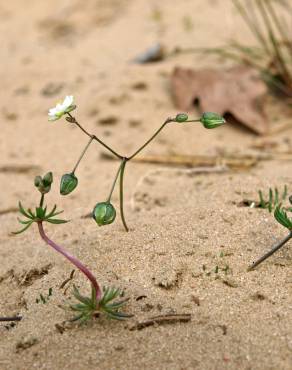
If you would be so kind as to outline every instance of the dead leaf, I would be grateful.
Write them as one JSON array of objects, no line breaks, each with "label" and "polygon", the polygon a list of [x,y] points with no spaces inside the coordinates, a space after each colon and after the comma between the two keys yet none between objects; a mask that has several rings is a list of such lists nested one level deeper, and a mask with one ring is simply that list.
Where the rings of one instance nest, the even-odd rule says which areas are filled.
[{"label": "dead leaf", "polygon": [[202,111],[213,111],[221,115],[231,114],[236,120],[258,134],[265,134],[268,130],[268,121],[261,104],[261,100],[267,91],[266,85],[261,79],[258,73],[249,67],[243,66],[237,66],[224,71],[220,70],[208,69],[196,70],[177,67],[174,71],[171,78],[171,83],[175,104],[180,110],[189,111],[194,107],[194,102],[197,100]]}]

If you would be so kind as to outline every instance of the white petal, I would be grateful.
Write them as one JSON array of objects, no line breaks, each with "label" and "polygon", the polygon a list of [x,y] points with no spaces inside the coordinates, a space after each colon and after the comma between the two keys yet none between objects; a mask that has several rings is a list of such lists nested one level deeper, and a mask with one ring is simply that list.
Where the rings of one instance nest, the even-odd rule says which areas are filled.
[{"label": "white petal", "polygon": [[49,115],[55,115],[57,112],[56,108],[51,108],[49,111]]},{"label": "white petal", "polygon": [[66,96],[64,100],[63,105],[66,109],[67,108],[72,105],[74,101],[74,97],[72,95],[70,96]]},{"label": "white petal", "polygon": [[63,104],[58,103],[55,108],[56,110],[56,111],[60,112],[64,110],[64,108]]},{"label": "white petal", "polygon": [[51,121],[55,121],[59,119],[59,117],[55,116],[51,116],[51,118],[50,116],[48,120]]}]

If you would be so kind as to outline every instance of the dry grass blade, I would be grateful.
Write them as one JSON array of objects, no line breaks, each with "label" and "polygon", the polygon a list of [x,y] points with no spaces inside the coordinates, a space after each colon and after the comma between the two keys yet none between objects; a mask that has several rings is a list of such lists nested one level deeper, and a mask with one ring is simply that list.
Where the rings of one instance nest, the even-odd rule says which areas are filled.
[{"label": "dry grass blade", "polygon": [[40,171],[40,167],[39,166],[29,165],[16,165],[10,164],[12,165],[6,165],[0,166],[0,173],[11,174],[26,174],[35,173],[36,171]]},{"label": "dry grass blade", "polygon": [[266,4],[267,9],[278,31],[281,36],[283,41],[285,41],[285,44],[290,51],[292,57],[292,42],[284,27],[283,26],[283,22],[281,21],[280,20],[276,12],[272,3],[273,2],[267,1]]},{"label": "dry grass blade", "polygon": [[138,157],[132,160],[139,163],[146,163],[166,165],[170,166],[197,167],[208,167],[217,168],[221,165],[233,170],[248,170],[253,167],[257,164],[259,159],[254,156],[239,156],[235,155],[217,156],[189,155],[171,155],[167,156],[150,156]]},{"label": "dry grass blade", "polygon": [[254,35],[257,40],[258,40],[259,44],[263,46],[267,54],[273,55],[272,54],[270,48],[267,41],[258,24],[255,13],[254,12],[252,4],[250,4],[250,8],[253,12],[253,16],[249,16],[247,9],[241,4],[240,0],[232,0],[235,6],[248,26],[251,31]]},{"label": "dry grass blade", "polygon": [[15,213],[19,211],[20,210],[16,207],[11,207],[4,209],[0,210],[0,216],[3,215],[5,215],[11,213]]},{"label": "dry grass blade", "polygon": [[291,81],[291,75],[285,63],[284,58],[277,39],[272,26],[267,9],[265,8],[266,2],[262,0],[256,0],[256,3],[265,25],[271,45],[273,49],[275,62],[276,62],[282,75],[289,85],[290,85]]},{"label": "dry grass blade", "polygon": [[[239,0],[232,0],[250,30],[254,35],[258,43],[262,47],[267,59],[267,67],[262,67],[262,71],[268,78],[268,82],[285,94],[291,97],[292,83],[292,75],[287,57],[291,60],[292,56],[292,45],[290,38],[283,25],[284,23],[280,18],[279,12],[275,10],[272,0],[255,0],[256,9],[252,6],[252,2],[248,3],[247,2],[243,3]],[[242,49],[241,53],[248,56],[247,52]],[[276,2],[278,3],[283,6],[285,3]],[[263,24],[261,28],[259,21]],[[252,56],[250,55],[250,59],[252,60]]]},{"label": "dry grass blade", "polygon": [[[291,10],[292,6],[284,1],[264,0],[231,0],[236,8],[257,42],[257,46],[247,46],[233,40],[229,44],[222,47],[204,48],[176,48],[167,56],[170,57],[179,54],[191,53],[214,54],[225,59],[229,59],[244,65],[252,67],[261,73],[262,80],[270,87],[272,91],[286,97],[292,97],[292,71],[291,67],[292,61],[292,43],[286,21],[288,16],[292,12],[287,12],[287,8]],[[283,9],[285,7],[285,14]]]}]

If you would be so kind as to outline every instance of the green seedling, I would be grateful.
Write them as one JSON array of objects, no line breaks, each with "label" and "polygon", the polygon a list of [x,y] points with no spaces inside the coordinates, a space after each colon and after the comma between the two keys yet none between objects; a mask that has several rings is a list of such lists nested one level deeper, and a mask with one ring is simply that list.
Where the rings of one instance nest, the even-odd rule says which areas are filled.
[{"label": "green seedling", "polygon": [[222,267],[218,265],[217,265],[212,269],[208,271],[207,270],[207,266],[205,265],[202,266],[203,271],[204,271],[206,276],[211,276],[213,273],[215,279],[219,279],[221,276],[221,274],[219,273],[223,272],[225,276],[226,275],[231,274],[232,272],[229,266],[229,265],[226,264]]},{"label": "green seedling", "polygon": [[263,193],[260,189],[258,192],[259,196],[259,203],[258,208],[268,209],[270,213],[281,203],[286,200],[288,192],[287,185],[285,185],[282,194],[279,194],[279,192],[278,188],[273,189],[269,187],[268,199],[266,200],[263,195]]},{"label": "green seedling", "polygon": [[[24,227],[14,234],[19,234],[24,232],[33,225],[37,225],[40,236],[45,243],[61,254],[86,276],[91,285],[91,297],[83,296],[75,285],[73,293],[78,302],[77,304],[71,304],[69,308],[77,314],[73,319],[74,321],[85,322],[94,317],[98,316],[102,313],[112,319],[122,320],[132,316],[119,311],[127,303],[128,299],[118,299],[124,295],[118,288],[110,287],[101,289],[93,273],[75,257],[68,252],[61,246],[49,238],[45,231],[44,226],[45,223],[55,224],[63,224],[69,221],[63,219],[57,218],[63,211],[58,211],[56,204],[52,209],[48,210],[45,204],[45,195],[50,192],[53,181],[53,176],[52,172],[48,172],[44,177],[36,176],[34,183],[41,195],[39,205],[33,210],[29,208],[25,209],[21,202],[19,202],[19,210],[22,216],[19,221]],[[196,122],[201,123],[206,129],[212,129],[223,125],[225,122],[224,118],[215,113],[210,112],[206,112],[198,119],[189,119],[188,115],[184,113],[177,114],[174,118],[167,118],[159,129],[139,148],[130,157],[122,156],[96,136],[85,130],[72,114],[76,107],[73,96],[66,96],[63,102],[58,104],[53,108],[48,111],[49,121],[56,121],[65,116],[67,122],[71,123],[77,126],[83,133],[89,137],[89,141],[83,150],[72,170],[63,174],[60,184],[60,194],[65,196],[70,194],[75,190],[78,185],[78,179],[75,173],[80,163],[93,141],[97,142],[105,148],[115,157],[120,161],[118,169],[106,200],[96,203],[93,210],[93,217],[97,225],[101,226],[113,223],[116,217],[116,210],[110,201],[118,179],[120,184],[120,214],[125,230],[129,230],[125,219],[123,206],[124,186],[124,175],[126,164],[142,151],[162,130],[166,126],[171,123],[183,124]],[[49,298],[41,294],[39,302],[46,303]]]},{"label": "green seedling", "polygon": [[53,288],[49,288],[48,294],[45,296],[41,293],[40,292],[39,298],[36,298],[36,302],[37,304],[41,302],[44,304],[46,304],[49,300],[52,295],[53,290],[51,289]]},{"label": "green seedling", "polygon": [[[103,291],[92,272],[75,257],[68,252],[61,246],[48,237],[44,229],[44,223],[48,223],[57,225],[67,223],[67,220],[55,218],[64,211],[57,211],[56,204],[49,212],[44,204],[46,194],[50,191],[53,180],[53,174],[50,172],[43,177],[39,176],[35,177],[35,185],[41,194],[39,205],[33,210],[24,208],[21,202],[19,202],[19,210],[23,219],[19,219],[20,223],[26,226],[13,234],[19,234],[25,232],[31,225],[36,224],[41,238],[48,245],[64,256],[68,260],[80,271],[84,274],[91,284],[91,297],[82,296],[76,287],[74,287],[73,295],[80,302],[69,306],[77,315],[73,319],[82,323],[102,313],[106,314],[110,318],[120,320],[133,316],[120,312],[120,310],[126,303],[128,299],[116,301],[121,291],[115,288],[107,288]],[[36,301],[37,303],[42,302],[44,305],[52,294],[52,288],[50,288],[47,297],[40,293],[40,297]]]}]

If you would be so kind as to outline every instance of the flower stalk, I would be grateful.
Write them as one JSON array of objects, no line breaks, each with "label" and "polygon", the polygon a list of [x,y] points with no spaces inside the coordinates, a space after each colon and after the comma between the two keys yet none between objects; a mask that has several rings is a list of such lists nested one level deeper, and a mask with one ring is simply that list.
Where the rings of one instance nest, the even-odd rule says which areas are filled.
[{"label": "flower stalk", "polygon": [[75,172],[81,161],[88,149],[94,138],[92,137],[90,137],[89,141],[82,152],[77,161],[77,162],[74,167],[72,171],[72,174],[75,174]]},{"label": "flower stalk", "polygon": [[102,295],[102,293],[96,279],[89,269],[84,265],[75,257],[65,250],[64,248],[57,244],[49,238],[46,234],[44,230],[42,221],[39,221],[38,223],[37,221],[39,233],[41,237],[45,242],[47,244],[61,254],[67,259],[86,276],[91,283],[96,295],[96,300],[99,301]]},{"label": "flower stalk", "polygon": [[[107,217],[107,212],[104,213],[105,209],[105,203],[108,203],[110,207],[114,207],[110,203],[111,197],[119,176],[120,208],[120,214],[123,225],[126,231],[129,231],[125,218],[124,211],[124,176],[126,163],[135,157],[156,138],[159,133],[165,128],[167,124],[172,122],[181,124],[190,123],[201,123],[206,129],[212,129],[223,125],[225,122],[224,118],[217,114],[212,112],[205,112],[199,119],[190,119],[186,113],[179,113],[173,118],[169,117],[164,122],[145,143],[136,150],[133,154],[128,157],[121,155],[96,136],[88,132],[77,120],[71,113],[71,107],[77,108],[70,99],[66,97],[62,106],[63,111],[59,113],[60,107],[58,106],[50,110],[49,116],[56,111],[58,111],[54,120],[61,118],[65,113],[67,121],[76,125],[85,134],[90,138],[89,142],[81,154],[71,174],[64,174],[63,189],[61,185],[61,194],[66,195],[73,191],[77,185],[77,179],[70,178],[80,163],[84,155],[92,141],[95,140],[115,156],[121,163],[106,202],[100,202],[95,205],[95,213],[93,217],[99,226],[106,225],[112,223],[115,217]],[[70,106],[68,107],[64,104],[66,100],[69,104],[69,100],[70,100]],[[112,216],[114,211],[112,209]]]},{"label": "flower stalk", "polygon": [[126,157],[125,160],[124,158],[121,165],[120,178],[120,213],[123,225],[127,233],[129,230],[129,229],[126,222],[124,212],[124,190],[123,192],[124,186],[123,187],[124,181],[124,176],[125,168],[127,161]]}]

